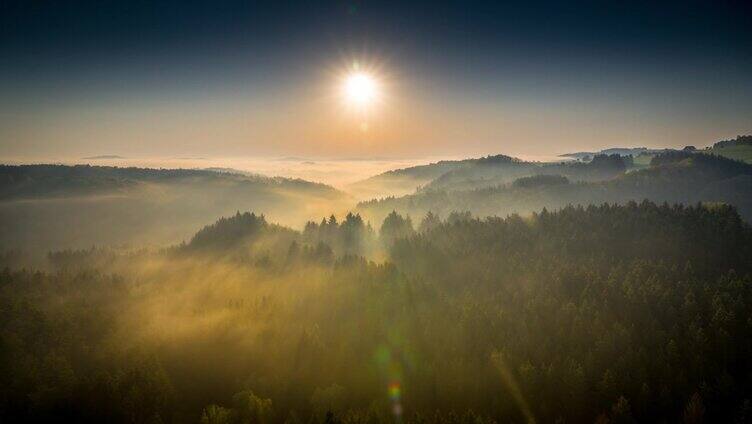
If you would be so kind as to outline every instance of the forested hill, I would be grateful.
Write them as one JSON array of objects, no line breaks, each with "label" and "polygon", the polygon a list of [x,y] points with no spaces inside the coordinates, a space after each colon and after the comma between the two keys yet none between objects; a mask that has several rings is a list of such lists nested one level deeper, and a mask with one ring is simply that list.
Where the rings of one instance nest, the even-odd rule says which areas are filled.
[{"label": "forested hill", "polygon": [[186,169],[153,169],[147,168],[77,165],[73,166],[59,165],[22,165],[16,166],[0,165],[0,200],[40,198],[55,196],[106,194],[139,187],[143,184],[177,184],[181,183],[204,184],[228,184],[266,186],[293,189],[322,194],[334,194],[335,190],[329,186],[302,180],[277,177],[267,177],[228,172],[217,172],[210,170]]},{"label": "forested hill", "polygon": [[736,146],[748,146],[752,147],[752,135],[740,135],[734,139],[724,140],[714,143],[712,147],[715,148],[720,148]]},{"label": "forested hill", "polygon": [[564,162],[551,163],[528,162],[502,154],[458,161],[442,161],[435,163],[390,171],[350,185],[348,189],[360,193],[370,193],[371,197],[382,197],[386,195],[412,194],[415,190],[458,189],[474,189],[508,183],[517,178],[534,175],[560,174],[568,177],[575,181],[596,181],[613,178],[625,172],[631,165],[631,158],[625,158],[617,154],[609,155],[597,155],[587,163]]},{"label": "forested hill", "polygon": [[625,173],[632,163],[631,158],[626,158],[616,154],[610,155],[596,155],[588,162],[537,163],[525,162],[506,157],[500,159],[496,157],[477,160],[467,166],[444,173],[439,177],[422,186],[418,191],[482,189],[510,183],[519,178],[541,175],[558,175],[566,177],[570,180],[576,182],[582,181],[591,182],[613,179]]},{"label": "forested hill", "polygon": [[704,152],[720,155],[735,159],[744,161],[748,163],[752,163],[752,135],[739,135],[735,139],[723,140],[713,144],[713,146]]},{"label": "forested hill", "polygon": [[307,220],[349,208],[354,202],[349,196],[329,186],[296,179],[277,178],[202,170],[125,168],[91,166],[27,165],[23,166],[0,166],[0,249],[18,249],[34,252],[45,252],[58,249],[110,245],[167,245],[187,239],[195,228],[223,216],[250,209],[275,216],[277,220],[289,225],[299,225]]},{"label": "forested hill", "polygon": [[399,195],[412,193],[420,186],[429,182],[447,172],[466,166],[473,159],[457,160],[458,161],[449,160],[423,165],[393,170],[351,184],[347,187],[348,191],[355,194],[358,198],[367,199],[382,196],[386,194]]},{"label": "forested hill", "polygon": [[722,202],[736,206],[745,220],[752,220],[752,165],[718,156],[687,152],[669,152],[655,156],[649,167],[620,175],[614,178],[602,181],[576,183],[566,178],[552,179],[541,175],[522,178],[516,181],[480,189],[450,190],[442,189],[422,191],[412,195],[361,202],[357,210],[369,219],[377,221],[393,210],[416,217],[421,217],[429,211],[445,216],[454,211],[469,211],[478,216],[503,216],[513,213],[526,214],[543,208],[556,209],[570,204],[581,205],[649,200],[660,202],[692,204],[699,202]]},{"label": "forested hill", "polygon": [[492,160],[495,158],[506,161],[512,159],[504,155],[496,155],[478,159],[450,160],[445,160],[425,165],[416,166],[388,171],[370,178],[365,181],[372,180],[387,180],[393,178],[411,178],[420,181],[429,181],[449,171],[467,166],[480,160]]},{"label": "forested hill", "polygon": [[[58,270],[51,273],[6,269],[0,272],[0,383],[0,422],[189,422],[241,424],[246,422],[389,423],[396,419],[408,423],[597,422],[746,422],[752,409],[752,261],[752,231],[731,206],[669,206],[643,202],[540,211],[529,217],[475,219],[459,215],[446,220],[426,217],[416,231],[408,219],[393,213],[380,225],[378,236],[356,215],[309,224],[302,233],[277,227],[258,214],[238,213],[201,229],[187,245],[166,251],[102,254],[94,250],[50,254]],[[390,261],[375,263],[343,251],[333,256],[332,243],[352,243],[371,234],[387,250]]]},{"label": "forested hill", "polygon": [[388,196],[400,196],[414,193],[416,189],[421,191],[440,190],[465,190],[486,188],[510,183],[519,178],[537,175],[562,175],[573,181],[597,182],[617,177],[625,172],[645,167],[653,157],[675,154],[699,153],[724,157],[752,164],[752,135],[742,135],[733,139],[720,141],[707,148],[698,150],[693,146],[687,146],[681,150],[666,148],[649,149],[644,147],[634,148],[610,148],[595,152],[580,152],[560,155],[574,160],[550,163],[525,161],[502,154],[470,159],[441,161],[434,163],[389,171],[350,185],[349,189],[363,200]]}]

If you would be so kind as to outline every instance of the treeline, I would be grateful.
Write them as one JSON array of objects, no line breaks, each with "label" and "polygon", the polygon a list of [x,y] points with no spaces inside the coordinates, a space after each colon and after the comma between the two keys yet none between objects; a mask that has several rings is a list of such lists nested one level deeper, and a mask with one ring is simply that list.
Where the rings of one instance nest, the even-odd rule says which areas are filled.
[{"label": "treeline", "polygon": [[739,135],[734,139],[724,140],[714,143],[712,147],[715,148],[719,148],[735,146],[752,146],[752,135]]},{"label": "treeline", "polygon": [[221,252],[238,248],[242,243],[249,247],[262,236],[268,238],[273,234],[289,240],[294,237],[295,232],[285,227],[268,223],[263,215],[247,212],[243,213],[237,212],[235,216],[227,218],[221,218],[213,224],[206,226],[197,232],[186,245],[180,246],[186,250],[217,251]]},{"label": "treeline", "polygon": [[693,204],[699,202],[720,202],[735,205],[745,219],[752,220],[752,165],[714,155],[675,151],[656,155],[648,168],[629,172],[608,180],[592,182],[573,182],[569,178],[541,177],[534,179],[523,177],[510,183],[488,185],[484,188],[451,190],[423,190],[412,195],[371,200],[359,203],[357,210],[369,219],[380,220],[393,210],[414,216],[421,216],[430,211],[445,216],[455,210],[468,210],[479,216],[504,216],[515,213],[528,214],[543,208],[556,209],[572,204],[624,203],[646,199],[657,202]]},{"label": "treeline", "polygon": [[577,182],[583,181],[590,182],[609,180],[624,174],[627,170],[633,166],[633,160],[631,156],[598,154],[586,162],[537,163],[527,162],[501,155],[478,159],[460,168],[445,173],[420,188],[420,192],[442,190],[451,191],[487,188],[511,183],[517,179],[535,176],[563,176],[570,180]]},{"label": "treeline", "polygon": [[588,155],[586,162],[565,162],[551,163],[529,162],[505,155],[499,154],[479,158],[450,161],[441,161],[430,164],[389,171],[350,185],[350,189],[370,193],[372,197],[381,197],[398,193],[428,192],[440,190],[451,191],[487,188],[510,183],[519,178],[541,175],[562,175],[573,181],[586,181],[591,182],[607,180],[617,177],[634,166],[632,156],[616,154],[598,154]]},{"label": "treeline", "polygon": [[260,213],[273,214],[277,222],[298,225],[308,219],[351,207],[351,198],[329,186],[296,179],[267,177],[205,170],[121,168],[117,167],[46,165],[0,166],[0,251],[16,249],[26,251],[37,260],[49,250],[80,249],[96,245],[141,247],[147,245],[170,245],[190,237],[197,228],[221,216],[226,216],[238,210],[252,209]]},{"label": "treeline", "polygon": [[362,256],[372,254],[376,247],[376,235],[370,223],[365,223],[359,214],[348,213],[342,222],[338,222],[336,217],[332,215],[318,223],[311,221],[307,222],[302,233],[302,241],[312,246],[325,245],[329,247],[340,255],[351,255]]},{"label": "treeline", "polygon": [[[158,252],[115,253],[91,250],[50,255],[60,269],[50,273],[6,269],[0,273],[0,418],[5,423],[64,420],[83,422],[321,423],[410,422],[476,423],[511,422],[748,422],[752,415],[752,261],[752,231],[731,205],[658,205],[647,202],[543,210],[529,217],[475,218],[469,213],[451,213],[446,220],[431,212],[417,221],[392,211],[375,231],[356,214],[309,223],[302,233],[279,227],[257,214],[240,213],[204,228],[187,244]],[[376,263],[361,257],[371,243],[386,251],[388,260]]]},{"label": "treeline", "polygon": [[264,186],[276,186],[316,192],[336,192],[329,186],[297,179],[242,174],[224,171],[220,172],[198,169],[159,169],[127,167],[77,165],[72,166],[46,164],[48,165],[0,165],[0,200],[70,195],[96,194],[136,187],[140,184],[151,183],[172,184],[182,182],[218,182]]}]

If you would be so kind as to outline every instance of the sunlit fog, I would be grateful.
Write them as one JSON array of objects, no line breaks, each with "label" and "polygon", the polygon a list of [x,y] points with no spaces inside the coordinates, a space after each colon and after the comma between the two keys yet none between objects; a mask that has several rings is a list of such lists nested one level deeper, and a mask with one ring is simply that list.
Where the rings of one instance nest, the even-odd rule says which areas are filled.
[{"label": "sunlit fog", "polygon": [[50,1],[0,0],[0,423],[245,424],[752,423],[752,104],[752,6],[746,2],[404,2],[389,4],[357,0],[329,2],[183,1]]}]

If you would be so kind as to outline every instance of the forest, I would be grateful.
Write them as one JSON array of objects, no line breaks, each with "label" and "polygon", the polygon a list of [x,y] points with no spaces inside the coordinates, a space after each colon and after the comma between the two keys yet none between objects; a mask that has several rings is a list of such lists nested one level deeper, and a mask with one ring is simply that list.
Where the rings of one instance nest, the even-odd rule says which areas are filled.
[{"label": "forest", "polygon": [[752,1],[481,1],[0,0],[0,424],[80,423],[85,424],[752,424]]},{"label": "forest", "polygon": [[567,162],[537,163],[502,155],[437,163],[383,173],[356,184],[355,189],[385,194],[356,204],[355,196],[325,185],[284,178],[270,178],[227,169],[183,170],[51,165],[0,166],[0,422],[225,423],[296,423],[717,422],[752,423],[752,245],[752,164],[690,149],[643,152],[638,157],[613,149]]},{"label": "forest", "polygon": [[191,236],[197,227],[238,210],[252,209],[260,213],[273,214],[278,222],[294,226],[321,214],[338,213],[351,205],[350,196],[327,185],[296,179],[255,175],[232,170],[123,168],[107,166],[25,165],[16,166],[0,165],[0,250],[20,250],[31,252],[34,260],[48,250],[89,248],[93,245],[141,247],[178,243]]},{"label": "forest", "polygon": [[467,210],[478,216],[504,216],[510,214],[528,214],[545,208],[556,209],[572,204],[622,203],[646,199],[657,202],[693,204],[699,202],[716,202],[733,204],[746,221],[752,220],[752,164],[715,155],[685,151],[667,151],[651,157],[649,166],[636,168],[632,156],[624,158],[617,155],[596,157],[589,163],[576,162],[535,167],[529,175],[511,174],[509,166],[510,162],[500,165],[466,168],[462,170],[463,174],[480,176],[476,178],[463,178],[453,184],[446,184],[458,170],[447,173],[425,185],[411,194],[400,196],[388,196],[362,201],[357,205],[357,212],[377,222],[393,210],[413,216],[421,216],[429,211],[445,215],[454,211]]},{"label": "forest", "polygon": [[428,422],[459,423],[526,422],[748,422],[752,416],[752,310],[752,230],[733,206],[719,204],[673,205],[647,202],[564,207],[521,216],[478,218],[468,213],[453,213],[443,219],[431,212],[416,221],[393,211],[375,229],[356,214],[307,223],[301,232],[272,223],[263,214],[237,213],[202,228],[185,242],[168,248],[123,250],[99,248],[50,252],[46,271],[6,267],[0,274],[0,419],[4,422],[43,422],[54,420],[85,422],[317,423]]}]

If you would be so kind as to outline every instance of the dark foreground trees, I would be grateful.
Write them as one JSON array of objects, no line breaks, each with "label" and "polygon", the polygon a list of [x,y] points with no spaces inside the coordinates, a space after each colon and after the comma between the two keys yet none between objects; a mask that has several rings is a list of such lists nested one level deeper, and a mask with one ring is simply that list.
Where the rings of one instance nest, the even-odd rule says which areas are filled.
[{"label": "dark foreground trees", "polygon": [[[375,263],[347,253],[348,246],[359,246],[354,234],[370,234],[358,216],[311,225],[303,235],[271,226],[255,216],[240,215],[207,228],[200,237],[203,248],[102,258],[94,252],[66,256],[65,268],[47,273],[7,269],[0,274],[0,419],[4,422],[62,419],[97,422],[393,422],[397,417],[406,422],[747,422],[752,415],[752,277],[752,233],[731,206],[661,206],[647,202],[539,212],[531,218],[479,219],[459,214],[444,222],[431,215],[419,229],[394,236],[388,262]],[[253,228],[242,243],[224,230],[247,222]],[[388,227],[407,229],[406,219],[395,213]],[[340,244],[336,258],[324,241],[329,235]]]}]

